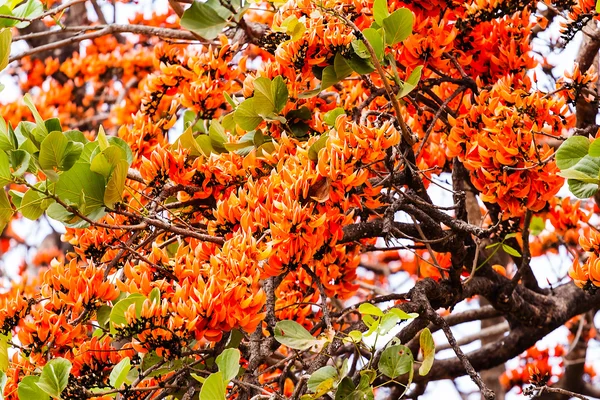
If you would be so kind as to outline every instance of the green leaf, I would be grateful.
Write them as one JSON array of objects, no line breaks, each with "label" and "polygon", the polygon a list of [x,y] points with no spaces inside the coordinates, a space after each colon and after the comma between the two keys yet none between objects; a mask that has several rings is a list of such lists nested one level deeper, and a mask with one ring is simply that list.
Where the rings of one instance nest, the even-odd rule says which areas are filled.
[{"label": "green leaf", "polygon": [[319,385],[321,385],[324,381],[331,380],[333,381],[337,379],[338,371],[332,366],[325,366],[320,368],[313,373],[310,377],[307,383],[308,389],[312,392],[316,392]]},{"label": "green leaf", "polygon": [[381,319],[379,329],[379,334],[381,335],[385,335],[392,329],[400,322],[400,318],[394,313],[388,312]]},{"label": "green leaf", "polygon": [[99,208],[104,208],[105,180],[103,176],[90,170],[90,164],[84,163],[76,163],[72,168],[62,174],[55,187],[55,193],[63,201],[67,200],[79,207],[80,212],[87,214]]},{"label": "green leaf", "polygon": [[183,14],[180,22],[181,26],[193,32],[207,40],[214,40],[223,30],[227,24],[227,19],[222,16],[212,7],[208,4],[197,1],[193,1],[192,5]]},{"label": "green leaf", "polygon": [[16,150],[11,150],[10,155],[11,165],[13,169],[12,175],[20,177],[28,170],[30,166],[31,156],[29,153],[21,149]]},{"label": "green leaf", "polygon": [[384,314],[382,310],[378,307],[370,303],[361,303],[358,309],[359,311],[362,315],[374,315],[380,317],[384,316]]},{"label": "green leaf", "polygon": [[308,154],[309,159],[315,162],[319,161],[318,160],[318,155],[320,150],[326,147],[327,142],[329,135],[327,134],[323,134],[318,140],[309,147]]},{"label": "green leaf", "polygon": [[375,21],[379,26],[383,26],[383,20],[389,16],[390,14],[388,10],[387,0],[375,0],[373,6],[373,17]]},{"label": "green leaf", "polygon": [[326,124],[330,126],[334,126],[336,120],[339,115],[344,115],[346,114],[344,108],[340,107],[338,107],[334,109],[329,111],[324,115],[324,119],[323,119]]},{"label": "green leaf", "polygon": [[362,332],[358,330],[354,330],[348,333],[348,337],[355,343],[359,343],[362,339],[363,334],[362,333]]},{"label": "green leaf", "polygon": [[[378,31],[372,28],[367,28],[362,32],[365,37],[373,48],[378,59],[381,60],[384,54],[384,44],[382,34]],[[366,46],[364,45],[366,51]],[[369,58],[371,57],[369,53]]]},{"label": "green leaf", "polygon": [[[65,155],[69,141],[62,132],[54,131],[47,135],[41,143],[39,157],[39,163],[42,169],[52,171],[56,168],[62,170],[62,168],[59,168]],[[77,157],[81,154],[81,148]],[[73,160],[72,166],[76,160]]]},{"label": "green leaf", "polygon": [[435,344],[431,332],[429,328],[425,328],[420,335],[420,347],[423,354],[423,361],[419,369],[419,375],[423,376],[427,375],[433,365],[435,353]]},{"label": "green leaf", "polygon": [[596,13],[600,13],[600,0],[597,0],[596,3],[595,9]]},{"label": "green leaf", "polygon": [[334,65],[326,67],[323,71],[321,86],[321,89],[325,89],[333,85],[351,75],[353,71],[352,67],[347,63],[343,56],[339,53],[337,53],[334,59]]},{"label": "green leaf", "polygon": [[303,106],[295,110],[292,110],[287,113],[285,117],[289,120],[295,120],[295,119],[307,121],[311,119],[312,115],[311,111],[308,107],[304,106]]},{"label": "green leaf", "polygon": [[110,317],[110,314],[112,309],[110,306],[106,305],[101,305],[96,312],[96,317],[98,324],[103,328],[107,328]]},{"label": "green leaf", "polygon": [[201,150],[201,152],[204,156],[208,157],[213,151],[212,141],[209,135],[203,134],[199,134],[195,139],[196,143],[197,143]]},{"label": "green leaf", "polygon": [[559,169],[565,170],[574,166],[584,157],[588,154],[588,150],[590,146],[590,142],[586,137],[578,136],[572,136],[562,143],[558,150],[556,151],[555,156],[556,163]]},{"label": "green leaf", "polygon": [[149,294],[148,298],[150,299],[152,303],[156,304],[160,304],[161,300],[161,296],[159,288],[155,288],[157,287],[153,288]]},{"label": "green leaf", "polygon": [[110,385],[116,389],[118,389],[124,384],[131,367],[130,360],[129,356],[124,358],[118,364],[114,366],[110,374],[109,379]]},{"label": "green leaf", "polygon": [[126,325],[127,321],[125,317],[125,313],[131,304],[135,304],[137,312],[138,314],[143,304],[146,299],[144,296],[138,293],[134,293],[129,296],[121,300],[116,303],[111,311],[110,316],[111,328],[111,334],[116,334],[116,326]]},{"label": "green leaf", "polygon": [[207,377],[202,386],[200,391],[199,400],[225,400],[226,384],[223,379],[223,376],[221,372],[218,372],[211,374]]},{"label": "green leaf", "polygon": [[368,331],[363,334],[363,337],[367,337],[374,333],[378,328],[379,326],[379,321],[380,323],[379,317],[376,319],[371,316],[372,315],[367,314],[363,315],[362,319],[363,321],[367,326],[369,328]]},{"label": "green leaf", "polygon": [[[25,3],[17,7],[13,10],[13,15],[22,18],[34,19],[42,15],[44,10],[42,3],[38,0],[27,0]],[[28,21],[22,21],[15,24],[18,29],[26,28],[31,23]]]},{"label": "green leaf", "polygon": [[378,364],[378,368],[380,372],[392,379],[409,372],[412,370],[414,360],[411,352],[409,348],[403,345],[395,345],[387,348],[382,352],[381,357]]},{"label": "green leaf", "polygon": [[133,164],[133,154],[130,147],[129,146],[124,140],[118,137],[109,137],[108,140],[110,146],[116,146],[121,149],[123,154],[129,165]]},{"label": "green leaf", "polygon": [[409,77],[406,82],[404,82],[402,87],[397,95],[397,98],[401,98],[404,97],[414,90],[418,84],[420,80],[423,66],[417,66],[411,73]]},{"label": "green leaf", "polygon": [[216,363],[219,369],[222,374],[223,379],[228,382],[237,376],[240,368],[240,351],[236,349],[229,348],[224,350],[216,359]]},{"label": "green leaf", "polygon": [[542,233],[545,229],[545,220],[542,218],[538,216],[533,216],[530,223],[529,231],[531,235],[536,236],[537,236]]},{"label": "green leaf", "polygon": [[[36,126],[42,133],[44,137],[49,133],[46,127],[43,119],[37,110],[32,100],[32,99],[28,92],[23,98],[24,103],[29,109],[33,115],[36,122]],[[2,33],[0,30],[0,36]],[[0,49],[1,51],[1,46]]]},{"label": "green leaf", "polygon": [[44,121],[44,124],[48,132],[50,132],[57,131],[62,133],[62,127],[58,118],[51,118]]},{"label": "green leaf", "polygon": [[263,118],[256,113],[254,106],[255,98],[249,98],[242,102],[237,108],[234,113],[234,119],[237,125],[238,125],[243,129],[247,131],[251,131],[257,128],[262,122]]},{"label": "green leaf", "polygon": [[0,372],[5,372],[7,371],[9,366],[8,343],[8,337],[4,335],[0,334]]},{"label": "green leaf", "polygon": [[44,201],[47,197],[46,195],[34,189],[29,188],[23,196],[19,210],[20,213],[26,218],[32,220],[36,220],[43,214],[45,210],[42,206]]},{"label": "green leaf", "polygon": [[321,86],[318,86],[318,87],[312,90],[307,91],[299,94],[298,97],[300,99],[304,99],[311,98],[316,96],[322,91]]},{"label": "green leaf", "polygon": [[10,54],[12,39],[12,34],[10,28],[4,28],[0,30],[0,71],[5,69],[8,64]]},{"label": "green leaf", "polygon": [[347,64],[352,68],[352,70],[362,75],[369,74],[375,70],[374,66],[370,59],[364,59],[360,57],[356,54],[352,54],[351,57],[346,59]]},{"label": "green leaf", "polygon": [[81,131],[75,130],[69,130],[64,132],[64,135],[71,141],[81,143],[84,145],[90,142]]},{"label": "green leaf", "polygon": [[5,152],[0,150],[0,186],[2,188],[13,181],[12,175],[10,171],[10,166],[8,157]]},{"label": "green leaf", "polygon": [[389,16],[383,19],[382,24],[381,24],[385,31],[385,39],[387,44],[392,46],[401,42],[407,38],[412,32],[414,17],[413,13],[409,9],[401,8],[395,11]]},{"label": "green leaf", "polygon": [[287,103],[288,97],[288,90],[286,85],[281,76],[277,76],[273,81],[263,77],[260,77],[254,80],[254,94],[253,99],[254,111],[259,115],[264,117],[273,113],[277,114],[284,108]]},{"label": "green leaf", "polygon": [[18,385],[17,391],[19,400],[48,400],[50,399],[49,395],[42,390],[37,384],[39,382],[40,376],[30,375],[22,378]]},{"label": "green leaf", "polygon": [[47,363],[43,368],[37,386],[50,396],[60,399],[60,395],[66,387],[68,383],[70,371],[72,367],[71,362],[63,358],[54,358]]},{"label": "green leaf", "polygon": [[124,161],[127,165],[127,163],[124,159],[124,155],[121,149],[116,146],[110,145],[106,149],[99,153],[94,156],[90,166],[90,170],[99,174],[107,178],[110,176],[113,170],[120,161]]},{"label": "green leaf", "polygon": [[297,350],[305,350],[320,342],[319,340],[314,337],[301,325],[294,321],[287,320],[277,322],[275,329],[275,339],[280,343]]},{"label": "green leaf", "polygon": [[227,136],[223,127],[218,121],[214,120],[211,124],[209,129],[209,133],[208,135],[210,139],[211,145],[213,150],[218,153],[225,153],[229,151],[224,147],[224,143],[228,140]]},{"label": "green leaf", "polygon": [[588,154],[592,157],[600,157],[600,140],[598,139],[596,139],[589,145]]},{"label": "green leaf", "polygon": [[600,172],[600,157],[593,157],[586,155],[578,161],[575,165],[570,168],[559,171],[559,175],[568,179],[575,179],[580,180],[587,183],[597,183]]},{"label": "green leaf", "polygon": [[578,198],[583,199],[589,198],[595,195],[598,190],[598,184],[591,183],[587,183],[577,180],[572,179],[568,179],[567,183],[570,191]]},{"label": "green leaf", "polygon": [[20,208],[23,196],[23,193],[14,190],[10,190],[9,193],[11,197],[12,202],[15,207]]},{"label": "green leaf", "polygon": [[517,250],[510,246],[504,243],[502,243],[502,247],[503,251],[510,255],[517,257],[521,257],[521,255]]},{"label": "green leaf", "polygon": [[202,149],[193,134],[192,129],[188,128],[177,138],[177,140],[173,143],[172,148],[176,148],[180,145],[183,148],[187,149],[190,155],[196,157],[204,155]]},{"label": "green leaf", "polygon": [[125,184],[129,167],[129,165],[126,160],[120,160],[117,164],[112,172],[108,181],[104,195],[104,204],[110,208],[114,208],[115,203],[122,201],[122,195],[125,188]]},{"label": "green leaf", "polygon": [[396,308],[393,308],[388,311],[398,316],[401,320],[405,320],[417,318],[420,315],[417,313],[407,313],[404,311],[400,309]]},{"label": "green leaf", "polygon": [[14,211],[11,205],[7,194],[5,190],[1,190],[0,197],[0,231],[1,233],[8,224],[12,218]]},{"label": "green leaf", "polygon": [[335,400],[345,400],[349,399],[351,395],[356,389],[352,379],[348,377],[344,377],[341,381],[337,388],[335,396]]}]

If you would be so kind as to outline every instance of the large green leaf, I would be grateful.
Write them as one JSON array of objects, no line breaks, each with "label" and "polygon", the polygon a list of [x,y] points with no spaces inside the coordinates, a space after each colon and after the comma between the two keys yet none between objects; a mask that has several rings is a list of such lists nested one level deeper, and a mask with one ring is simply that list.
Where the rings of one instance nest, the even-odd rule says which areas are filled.
[{"label": "large green leaf", "polygon": [[555,154],[556,163],[559,169],[564,170],[572,167],[578,163],[581,159],[587,155],[590,144],[589,140],[585,137],[579,136],[574,136],[569,138],[564,142],[561,145]]},{"label": "large green leaf", "polygon": [[42,193],[37,190],[30,188],[25,193],[22,198],[20,206],[19,211],[25,218],[32,220],[36,220],[44,213],[45,209],[43,206],[44,204],[44,200],[48,197]]},{"label": "large green leaf", "polygon": [[287,320],[277,322],[275,329],[275,339],[279,342],[291,348],[299,350],[305,350],[320,342],[321,341],[314,337],[301,325],[294,321]]},{"label": "large green leaf", "polygon": [[236,349],[229,348],[224,350],[216,359],[216,363],[218,366],[219,370],[222,374],[223,379],[227,382],[236,377],[238,374],[240,367],[240,351]]},{"label": "large green leaf", "polygon": [[17,391],[19,400],[47,400],[50,398],[48,394],[41,389],[37,384],[39,382],[40,376],[30,375],[22,378],[18,385]]},{"label": "large green leaf", "polygon": [[590,155],[586,155],[579,160],[576,164],[569,168],[560,170],[559,175],[568,179],[576,179],[588,183],[598,183],[600,172],[600,157],[591,157]]},{"label": "large green leaf", "polygon": [[211,374],[207,377],[202,386],[200,391],[199,400],[225,400],[226,388],[226,383],[223,378],[223,375],[220,371],[215,373]]},{"label": "large green leaf", "polygon": [[242,102],[237,108],[234,113],[234,119],[237,125],[243,129],[247,131],[251,131],[257,128],[264,119],[255,111],[254,104],[255,98],[249,98]]},{"label": "large green leaf", "polygon": [[65,171],[71,168],[79,158],[83,150],[83,144],[81,143],[69,141],[69,140],[62,132],[54,131],[49,133],[41,143],[39,157],[39,164],[43,170],[52,170],[57,169],[63,171]]},{"label": "large green leaf", "polygon": [[54,358],[47,363],[42,370],[42,371],[39,381],[36,383],[39,388],[52,397],[60,399],[60,395],[68,384],[69,376],[72,366],[71,362],[63,358]]},{"label": "large green leaf", "polygon": [[587,183],[577,180],[572,179],[568,179],[567,183],[570,191],[578,198],[582,199],[589,198],[595,195],[599,188],[598,184],[591,183]]},{"label": "large green leaf", "polygon": [[82,213],[87,213],[104,206],[105,181],[103,176],[90,170],[90,164],[84,163],[76,163],[71,169],[63,173],[56,184],[55,191],[57,196],[63,201],[67,200],[73,204],[76,204]]},{"label": "large green leaf", "polygon": [[181,18],[181,26],[193,32],[207,40],[214,40],[223,30],[227,24],[227,19],[220,15],[211,5],[197,1],[194,1],[192,5],[184,12]]},{"label": "large green leaf", "polygon": [[373,17],[375,21],[379,26],[383,26],[383,20],[389,16],[390,14],[388,10],[387,0],[374,0],[373,7]]},{"label": "large green leaf", "polygon": [[277,76],[273,81],[263,77],[256,78],[253,83],[254,87],[253,105],[255,113],[262,116],[267,116],[273,113],[279,113],[286,105],[288,98],[288,90],[286,85],[281,76]]},{"label": "large green leaf", "polygon": [[392,379],[409,372],[412,371],[413,363],[414,360],[411,352],[409,348],[403,345],[395,345],[387,347],[382,353],[378,366],[380,372]]},{"label": "large green leaf", "polygon": [[400,8],[395,11],[389,16],[383,19],[382,24],[385,31],[385,39],[387,44],[392,46],[405,40],[412,32],[414,17],[413,13],[408,8]]}]

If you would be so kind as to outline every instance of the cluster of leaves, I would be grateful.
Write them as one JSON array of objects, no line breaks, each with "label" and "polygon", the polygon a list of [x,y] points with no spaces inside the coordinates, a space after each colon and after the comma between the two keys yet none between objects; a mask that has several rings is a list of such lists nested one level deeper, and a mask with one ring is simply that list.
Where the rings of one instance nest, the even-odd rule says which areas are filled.
[{"label": "cluster of leaves", "polygon": [[[374,399],[373,384],[376,379],[385,377],[383,385],[406,375],[408,380],[404,383],[407,391],[413,379],[415,359],[410,349],[399,342],[396,338],[392,338],[380,352],[380,356],[377,365],[371,365],[372,358],[367,366],[360,371],[358,384],[354,383],[352,376],[348,376],[349,368],[349,359],[344,359],[341,365],[333,366],[329,365],[322,367],[314,372],[307,381],[308,388],[311,393],[303,396],[301,400],[315,400],[329,394],[337,400],[350,399]],[[377,343],[397,327],[400,322],[419,317],[414,313],[407,313],[398,308],[391,308],[385,312],[370,303],[361,303],[358,308],[364,323],[369,329],[364,333],[358,330],[353,330],[344,335],[343,341],[373,353],[378,352]],[[277,322],[275,329],[275,337],[278,342],[296,350],[307,350],[313,348],[322,348],[327,342],[327,337],[317,338],[313,337],[307,330],[295,321],[286,320]],[[420,333],[420,345],[423,357],[419,371],[420,376],[426,376],[434,362],[435,346],[430,330],[426,328]],[[371,345],[365,344],[366,339],[370,341]]]},{"label": "cluster of leaves", "polygon": [[560,175],[567,179],[570,191],[579,198],[588,198],[594,196],[598,190],[600,182],[600,141],[596,140],[591,142],[587,137],[579,136],[574,136],[567,139],[560,147],[557,151],[555,156],[557,165],[560,169]]}]

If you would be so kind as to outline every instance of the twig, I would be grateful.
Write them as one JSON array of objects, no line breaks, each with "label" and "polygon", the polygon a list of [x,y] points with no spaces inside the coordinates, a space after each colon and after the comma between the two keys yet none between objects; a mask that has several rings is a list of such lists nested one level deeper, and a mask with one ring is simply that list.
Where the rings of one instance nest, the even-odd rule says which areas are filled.
[{"label": "twig", "polygon": [[458,344],[447,322],[429,306],[427,314],[429,319],[434,323],[442,328],[448,340],[448,342],[463,365],[466,371],[473,381],[480,389],[484,398],[487,400],[495,400],[495,393],[487,387],[481,376],[476,371]]},{"label": "twig", "polygon": [[[121,24],[113,24],[109,25],[86,26],[76,27],[72,27],[68,30],[79,32],[74,36],[30,49],[14,56],[9,59],[9,63],[21,59],[24,57],[43,52],[56,49],[61,47],[88,39],[92,39],[107,35],[119,33],[132,33],[159,37],[165,39],[170,39],[193,40],[200,41],[197,37],[188,31],[139,25]],[[62,31],[47,31],[47,35],[57,34]],[[26,36],[14,38],[19,40]],[[86,31],[93,31],[95,32],[82,33]]]},{"label": "twig", "polygon": [[310,269],[306,264],[302,264],[302,268],[306,271],[318,288],[320,293],[321,299],[323,305],[321,308],[323,311],[323,318],[325,323],[328,328],[331,328],[331,321],[329,311],[327,307],[327,300],[328,296],[326,294],[325,289],[320,279],[315,272]]},{"label": "twig", "polygon": [[511,281],[503,295],[507,300],[511,295],[526,270],[530,268],[529,262],[531,258],[529,244],[529,229],[532,217],[532,211],[528,209],[526,212],[524,220],[524,225],[522,233],[522,240],[523,244],[522,249],[522,255],[521,264],[518,270],[513,277]]},{"label": "twig", "polygon": [[583,400],[590,400],[589,398],[580,394],[563,389],[546,386],[541,386],[543,387],[535,388],[539,390],[538,391],[537,393],[532,393],[532,396],[536,397],[540,397],[544,392],[560,394],[566,396],[570,397],[574,397]]}]

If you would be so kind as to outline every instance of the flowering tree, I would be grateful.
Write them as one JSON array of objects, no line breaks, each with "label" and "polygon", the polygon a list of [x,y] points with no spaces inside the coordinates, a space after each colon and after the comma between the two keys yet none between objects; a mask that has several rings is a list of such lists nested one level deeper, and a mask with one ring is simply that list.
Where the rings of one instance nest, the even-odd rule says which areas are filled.
[{"label": "flowering tree", "polygon": [[[17,101],[0,106],[0,201],[1,247],[5,258],[31,243],[19,236],[19,220],[59,221],[67,228],[61,240],[27,254],[17,275],[6,263],[0,302],[0,398],[13,399],[321,399],[417,398],[432,381],[469,375],[485,399],[500,398],[515,385],[528,394],[556,398],[599,396],[593,366],[585,363],[587,344],[596,337],[593,320],[600,303],[600,236],[593,198],[600,183],[600,141],[594,141],[599,90],[594,66],[600,45],[599,10],[593,0],[568,0],[549,3],[512,0],[495,1],[298,0],[267,2],[169,0],[169,13],[132,14],[127,24],[107,20],[135,5],[94,0],[4,2],[0,8],[0,61],[24,92]],[[584,35],[575,63],[557,77],[547,56],[575,38]],[[563,325],[571,333],[567,346],[543,348],[535,343]],[[569,273],[531,264],[552,252],[573,264]],[[481,332],[455,339],[452,326],[481,320]],[[453,349],[454,357],[435,360],[434,331],[442,331],[437,349]],[[479,339],[482,345],[466,355],[460,346]],[[575,200],[558,194],[566,180]],[[519,356],[518,366],[504,371],[504,363]]]}]

